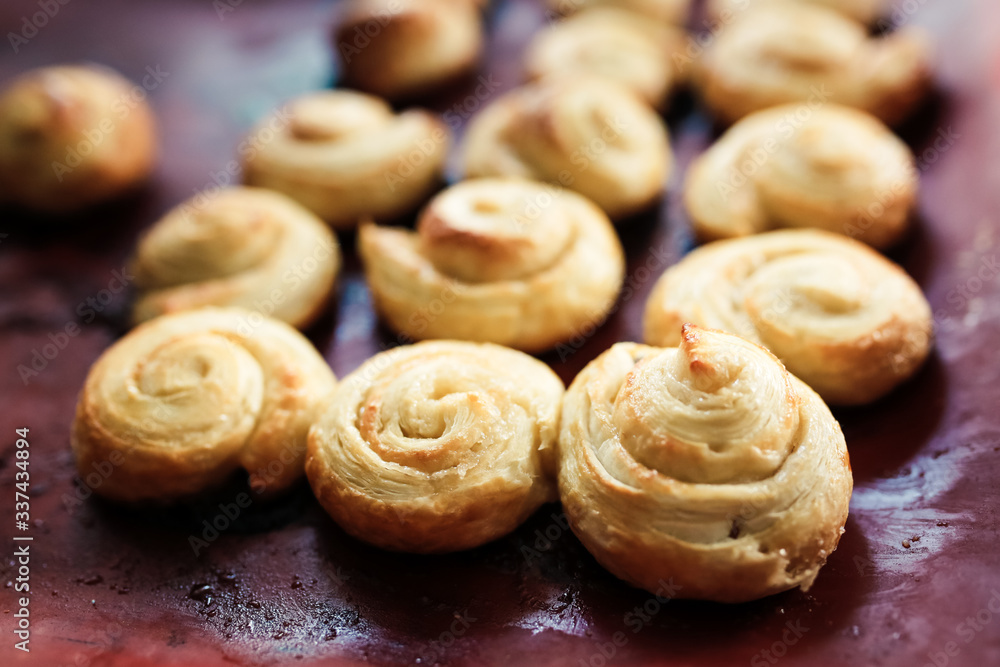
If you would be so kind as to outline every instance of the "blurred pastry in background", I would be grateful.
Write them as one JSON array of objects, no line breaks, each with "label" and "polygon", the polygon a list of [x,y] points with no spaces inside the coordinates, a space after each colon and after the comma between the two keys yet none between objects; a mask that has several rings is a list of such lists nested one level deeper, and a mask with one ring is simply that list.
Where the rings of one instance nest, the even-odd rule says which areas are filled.
[{"label": "blurred pastry in background", "polygon": [[930,47],[925,32],[909,25],[882,37],[869,34],[867,26],[827,7],[784,0],[756,5],[742,12],[711,41],[693,67],[693,82],[710,110],[724,123],[731,123],[754,111],[781,104],[798,102],[806,109],[813,109],[828,103],[837,103],[865,110],[891,125],[902,121],[925,95],[931,86]]},{"label": "blurred pastry in background", "polygon": [[146,91],[109,68],[93,65],[63,65],[31,70],[9,83],[0,96],[0,200],[42,212],[67,213],[116,198],[145,181],[153,170],[157,153],[156,122],[152,111],[146,100]]},{"label": "blurred pastry in background", "polygon": [[335,32],[335,46],[340,56],[344,84],[391,99],[410,98],[434,89],[471,72],[477,65],[485,42],[479,4],[476,0],[348,0]]},{"label": "blurred pastry in background", "polygon": [[707,0],[707,13],[712,19],[727,22],[748,8],[768,2],[795,2],[803,4],[814,4],[831,8],[857,21],[867,25],[872,23],[886,12],[888,5],[887,0]]},{"label": "blurred pastry in background", "polygon": [[171,210],[142,236],[131,265],[138,291],[132,318],[138,323],[162,314],[208,306],[238,306],[257,311],[303,329],[319,315],[330,296],[340,264],[340,250],[335,236],[325,223],[298,203],[279,193],[258,188],[236,187],[219,191],[213,196],[199,195]]},{"label": "blurred pastry in background", "polygon": [[294,100],[261,122],[244,143],[251,148],[244,155],[244,177],[247,184],[282,192],[306,207],[337,229],[354,228],[362,218],[391,219],[416,209],[441,182],[443,167],[450,141],[450,131],[434,114],[421,110],[407,110],[397,114],[381,99],[361,93],[337,90],[311,93]]},{"label": "blurred pastry in background", "polygon": [[645,210],[661,197],[672,171],[673,160],[666,127],[654,110],[631,89],[603,78],[582,77],[558,77],[525,85],[502,96],[473,118],[468,128],[461,153],[465,177],[516,176],[554,183],[576,191],[595,202],[613,219],[621,219]]},{"label": "blurred pastry in background", "polygon": [[687,20],[691,10],[692,0],[547,0],[549,10],[559,15],[567,16],[579,11],[599,7],[611,7],[624,9],[657,21],[683,25]]},{"label": "blurred pastry in background", "polygon": [[555,186],[516,178],[465,180],[436,196],[420,216],[416,230],[365,225],[359,230],[359,250],[376,309],[392,328],[412,340],[446,338],[498,343],[530,352],[540,352],[593,330],[605,321],[624,280],[624,251],[607,216],[587,198]]},{"label": "blurred pastry in background", "polygon": [[611,6],[599,6],[550,25],[535,35],[526,52],[525,69],[529,79],[560,76],[569,78],[592,75],[619,82],[632,89],[653,106],[663,109],[669,96],[684,79],[689,59],[685,54],[689,41],[684,31],[671,25],[652,22],[644,16]]},{"label": "blurred pastry in background", "polygon": [[878,119],[865,112],[831,103],[803,113],[798,104],[785,105],[750,114],[729,128],[716,143],[695,160],[688,173],[684,189],[685,204],[697,236],[704,240],[743,236],[781,227],[815,227],[856,238],[881,249],[898,241],[908,230],[917,198],[919,179],[915,158],[908,146]]}]

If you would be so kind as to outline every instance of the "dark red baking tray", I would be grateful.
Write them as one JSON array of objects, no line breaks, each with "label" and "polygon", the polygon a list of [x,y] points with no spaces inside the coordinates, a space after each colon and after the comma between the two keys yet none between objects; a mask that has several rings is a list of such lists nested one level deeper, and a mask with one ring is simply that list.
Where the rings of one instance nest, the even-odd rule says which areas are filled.
[{"label": "dark red baking tray", "polygon": [[[254,502],[196,557],[188,538],[238,497],[238,485],[201,504],[162,510],[131,509],[81,496],[67,439],[76,393],[95,357],[122,333],[129,294],[114,282],[140,230],[177,202],[212,184],[255,119],[289,96],[329,85],[336,77],[328,31],[337,3],[300,1],[176,0],[5,0],[0,6],[0,80],[39,65],[89,59],[113,66],[137,82],[158,67],[162,80],[148,93],[162,123],[163,157],[149,188],[123,202],[61,224],[2,211],[0,248],[0,524],[3,530],[0,664],[57,665],[335,663],[494,665],[996,665],[1000,664],[1000,613],[1000,569],[997,504],[1000,493],[1000,285],[996,262],[1000,209],[1000,8],[994,0],[899,0],[896,18],[926,26],[936,35],[939,91],[902,133],[920,155],[923,183],[917,231],[891,255],[918,279],[933,305],[938,331],[935,353],[916,378],[873,407],[836,411],[848,438],[856,484],[847,531],[813,588],[738,606],[658,600],[607,575],[560,522],[558,505],[546,506],[514,534],[476,550],[447,556],[417,557],[380,552],[346,536],[321,511],[305,484],[274,504]],[[614,341],[638,339],[643,302],[656,276],[691,246],[689,227],[674,193],[658,212],[622,226],[632,290],[614,317],[567,358],[544,356],[566,380]],[[376,324],[350,236],[342,236],[347,261],[335,301],[308,334],[341,377],[394,339]],[[490,97],[518,83],[517,53],[544,18],[539,4],[514,0],[490,8],[490,56],[482,68],[481,96]],[[712,139],[712,125],[689,97],[680,97],[668,117],[681,167]],[[30,654],[15,650],[14,533],[30,535]],[[31,528],[25,533],[14,529],[15,428],[30,428]],[[483,103],[472,80],[432,104],[458,126]],[[24,383],[18,371],[70,324],[80,329],[38,375]],[[14,54],[10,32],[27,36]]]}]

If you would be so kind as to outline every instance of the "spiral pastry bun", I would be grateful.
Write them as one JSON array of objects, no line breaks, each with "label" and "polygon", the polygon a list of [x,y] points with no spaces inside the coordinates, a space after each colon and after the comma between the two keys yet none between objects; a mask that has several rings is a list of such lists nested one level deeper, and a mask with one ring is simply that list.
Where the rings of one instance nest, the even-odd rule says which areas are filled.
[{"label": "spiral pastry bun", "polygon": [[891,125],[901,121],[925,95],[930,85],[929,47],[924,32],[914,27],[905,27],[884,37],[870,36],[865,26],[833,9],[816,4],[783,1],[754,5],[742,12],[707,48],[694,67],[693,80],[707,106],[724,122],[733,122],[755,111],[785,103],[804,103],[807,110],[831,102],[866,110]]},{"label": "spiral pastry bun", "polygon": [[682,24],[686,21],[691,9],[692,0],[547,0],[547,4],[552,12],[565,16],[584,10],[589,11],[595,8],[608,7],[624,9],[649,19],[662,23]]},{"label": "spiral pastry bun", "polygon": [[914,374],[929,354],[933,333],[930,307],[917,285],[901,268],[863,244],[840,236],[815,230],[787,230],[710,244],[695,251],[666,271],[656,284],[647,303],[644,318],[644,340],[653,345],[669,346],[678,344],[681,325],[688,322],[733,332],[770,349],[790,371],[811,386],[830,404],[855,405],[874,401]]},{"label": "spiral pastry bun", "polygon": [[289,198],[277,192],[247,187],[226,188],[200,206],[198,196],[170,211],[141,238],[131,266],[139,291],[133,310],[133,321],[141,322],[163,314],[208,306],[236,306],[256,310],[300,328],[308,325],[320,314],[331,292],[340,263],[340,250],[335,236],[319,218]]},{"label": "spiral pastry bun", "polygon": [[482,20],[476,0],[350,0],[336,31],[335,38],[340,55],[346,84],[389,99],[403,99],[426,93],[468,73],[477,65],[484,43]]},{"label": "spiral pastry bun", "polygon": [[469,180],[449,188],[432,200],[418,220],[417,231],[364,225],[357,242],[377,311],[392,328],[410,339],[447,338],[496,343],[534,352],[548,349],[604,321],[616,298],[624,278],[624,252],[607,216],[582,196],[554,186],[514,178]]},{"label": "spiral pastry bun", "polygon": [[67,213],[116,198],[145,181],[153,169],[157,151],[155,119],[147,102],[134,96],[132,83],[113,70],[95,65],[46,67],[29,71],[10,83],[0,97],[0,199],[28,208],[48,213]]},{"label": "spiral pastry bun", "polygon": [[678,589],[678,597],[736,603],[752,600],[797,587],[808,589],[843,533],[853,484],[847,449],[841,429],[821,399],[762,348],[731,334],[685,325],[678,347],[664,349],[619,342],[585,367],[565,394],[559,443],[559,493],[571,528],[597,560],[619,578],[649,591],[662,590],[664,581]]},{"label": "spiral pastry bun", "polygon": [[469,126],[462,151],[466,177],[515,176],[554,183],[574,190],[594,201],[613,219],[623,218],[646,209],[661,196],[672,169],[672,157],[666,128],[655,112],[632,91],[620,84],[596,77],[557,78],[525,85],[504,95],[474,118]]},{"label": "spiral pastry bun", "polygon": [[852,108],[831,104],[813,110],[806,116],[799,113],[799,105],[786,105],[754,113],[737,122],[691,166],[684,188],[684,200],[697,236],[707,240],[744,236],[779,227],[815,227],[851,236],[882,249],[893,244],[907,232],[919,185],[915,159],[909,148],[875,117]]},{"label": "spiral pastry bun", "polygon": [[431,113],[412,109],[396,115],[383,100],[359,93],[338,90],[311,93],[292,101],[286,107],[261,123],[248,140],[244,171],[247,184],[271,189],[286,194],[338,229],[355,227],[362,217],[396,218],[418,207],[440,182],[450,137],[447,127]]},{"label": "spiral pastry bun", "polygon": [[638,14],[620,8],[599,6],[593,9],[576,14],[537,33],[524,56],[527,78],[534,80],[549,77],[597,76],[618,82],[630,88],[651,105],[662,108],[677,85],[682,82],[687,69],[682,65],[688,60],[684,52],[690,43],[683,30],[671,25],[652,22]]},{"label": "spiral pastry bun", "polygon": [[221,484],[233,471],[243,467],[250,475],[250,486],[261,496],[278,493],[303,476],[307,433],[319,405],[326,403],[336,381],[325,361],[299,332],[285,324],[242,309],[209,308],[162,316],[139,326],[109,348],[91,368],[78,401],[71,439],[80,474],[111,461],[115,470],[94,491],[113,500],[166,502],[181,499]]},{"label": "spiral pastry bun", "polygon": [[858,22],[867,25],[874,23],[887,9],[887,0],[708,0],[707,7],[708,16],[716,20],[724,20],[728,17],[737,16],[743,11],[750,7],[770,2],[796,2],[802,4],[811,4],[823,6],[836,10]]},{"label": "spiral pastry bun", "polygon": [[472,548],[502,536],[516,528],[540,505],[555,498],[554,459],[560,403],[564,390],[561,381],[546,365],[522,353],[495,345],[448,341],[435,341],[397,348],[374,356],[340,383],[325,411],[310,431],[306,472],[315,494],[330,516],[351,535],[382,548],[417,553],[440,553]]}]

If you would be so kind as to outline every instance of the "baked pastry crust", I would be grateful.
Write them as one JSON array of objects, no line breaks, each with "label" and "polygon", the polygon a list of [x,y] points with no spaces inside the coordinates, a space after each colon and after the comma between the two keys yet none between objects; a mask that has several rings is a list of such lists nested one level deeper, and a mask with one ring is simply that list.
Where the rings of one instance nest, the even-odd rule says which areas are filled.
[{"label": "baked pastry crust", "polygon": [[589,11],[593,8],[606,7],[612,7],[624,9],[659,22],[682,24],[687,21],[691,8],[692,0],[548,0],[549,9],[557,14],[567,16],[579,11]]},{"label": "baked pastry crust", "polygon": [[365,225],[359,231],[358,246],[377,311],[393,329],[410,339],[447,338],[496,343],[534,352],[548,349],[602,323],[613,305],[624,279],[624,252],[607,216],[584,197],[562,188],[519,179],[481,179],[462,182],[439,194],[420,215],[416,231]]},{"label": "baked pastry crust", "polygon": [[864,25],[832,9],[819,5],[785,1],[753,5],[723,30],[695,63],[692,78],[703,99],[715,115],[724,122],[731,123],[755,111],[785,103],[802,102],[806,109],[814,109],[826,103],[835,103],[866,110],[891,125],[901,121],[927,93],[931,82],[928,41],[924,32],[910,25],[882,37],[871,36]]},{"label": "baked pastry crust", "polygon": [[434,114],[420,110],[408,110],[396,115],[383,100],[360,93],[339,90],[311,93],[292,101],[283,109],[261,123],[252,135],[254,148],[244,156],[244,173],[247,184],[279,191],[302,204],[337,229],[354,227],[364,217],[387,219],[398,217],[416,208],[439,185],[450,140],[449,130]]},{"label": "baked pastry crust", "polygon": [[710,244],[696,250],[665,272],[655,285],[647,303],[644,318],[644,340],[660,346],[678,345],[681,325],[688,322],[733,332],[770,349],[792,373],[806,382],[829,403],[852,405],[871,403],[914,374],[929,354],[933,336],[931,310],[918,285],[898,266],[860,242],[817,230],[786,230]]},{"label": "baked pastry crust", "polygon": [[622,85],[596,77],[549,79],[523,86],[502,96],[472,119],[461,152],[466,177],[515,176],[555,183],[574,190],[594,201],[613,219],[623,218],[646,209],[661,196],[672,170],[673,161],[666,127],[656,113],[632,91]]},{"label": "baked pastry crust", "polygon": [[71,439],[79,471],[90,471],[107,461],[115,462],[113,473],[94,489],[98,494],[119,501],[167,502],[194,495],[221,483],[239,467],[250,473],[250,485],[261,497],[288,489],[303,474],[307,433],[319,406],[325,403],[335,384],[333,373],[308,340],[290,326],[247,310],[208,308],[162,316],[137,327],[105,351],[91,368],[78,401]]},{"label": "baked pastry crust", "polygon": [[696,234],[705,241],[742,236],[781,227],[814,227],[854,237],[881,249],[894,244],[907,232],[917,197],[919,179],[914,156],[908,147],[874,116],[848,107],[830,104],[801,115],[798,105],[786,105],[750,114],[731,127],[725,134],[693,163],[684,186],[684,200]]},{"label": "baked pastry crust", "polygon": [[767,2],[796,2],[802,4],[813,4],[827,7],[835,10],[865,25],[870,25],[887,11],[887,0],[708,0],[706,10],[709,16],[717,20],[738,15],[750,7]]},{"label": "baked pastry crust", "polygon": [[620,342],[591,362],[576,378],[565,395],[559,443],[559,493],[571,528],[597,560],[619,578],[651,592],[676,587],[676,597],[736,603],[752,600],[796,587],[808,589],[842,535],[853,485],[847,449],[841,429],[822,400],[764,349],[735,336],[687,325],[678,348],[662,349]]},{"label": "baked pastry crust", "polygon": [[112,69],[94,65],[45,67],[29,71],[10,83],[0,97],[0,198],[24,207],[50,213],[66,213],[118,197],[147,179],[153,168],[157,153],[155,119],[146,99],[137,100],[132,93],[133,84]]},{"label": "baked pastry crust", "polygon": [[209,306],[235,306],[254,310],[304,329],[321,313],[332,291],[341,260],[339,244],[327,225],[306,209],[280,193],[257,188],[235,187],[219,191],[202,203],[200,194],[170,211],[147,232],[140,241],[130,267],[139,290],[133,310],[133,321],[138,323],[163,314]]},{"label": "baked pastry crust", "polygon": [[422,94],[441,86],[473,70],[480,59],[484,41],[482,20],[477,0],[351,0],[339,22],[335,37],[346,84],[389,99],[400,99]]},{"label": "baked pastry crust", "polygon": [[440,553],[472,548],[511,532],[544,502],[555,499],[554,454],[563,384],[546,365],[520,352],[494,345],[447,341],[433,341],[393,349],[374,356],[341,382],[321,417],[310,431],[306,473],[318,499],[333,519],[351,535],[382,548],[417,553]]},{"label": "baked pastry crust", "polygon": [[672,25],[653,22],[633,12],[612,6],[598,6],[587,11],[575,14],[538,32],[530,43],[525,56],[525,69],[528,78],[595,76],[618,82],[632,89],[651,105],[662,109],[666,104],[667,98],[684,79],[687,69],[689,41],[684,31]]}]

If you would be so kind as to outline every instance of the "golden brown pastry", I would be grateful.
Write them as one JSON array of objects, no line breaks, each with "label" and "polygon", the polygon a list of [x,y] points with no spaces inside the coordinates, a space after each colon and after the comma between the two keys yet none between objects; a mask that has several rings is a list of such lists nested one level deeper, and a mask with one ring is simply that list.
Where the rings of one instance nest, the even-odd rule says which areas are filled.
[{"label": "golden brown pastry", "polygon": [[707,9],[709,16],[717,20],[731,20],[734,16],[738,17],[741,12],[751,7],[768,2],[794,2],[819,5],[833,9],[863,24],[871,24],[885,12],[887,8],[886,0],[708,0]]},{"label": "golden brown pastry", "polygon": [[301,328],[309,325],[322,310],[332,290],[340,262],[339,244],[330,229],[309,211],[280,193],[256,188],[236,187],[220,191],[199,208],[197,197],[173,209],[142,237],[131,265],[139,291],[133,310],[133,321],[140,322],[167,313],[207,306],[237,306],[257,311]]},{"label": "golden brown pastry", "polygon": [[0,199],[43,212],[66,213],[118,197],[147,179],[154,166],[156,154],[156,132],[154,116],[144,97],[136,98],[133,84],[111,69],[94,65],[45,67],[27,72],[8,85],[0,98]]},{"label": "golden brown pastry", "polygon": [[471,121],[461,153],[466,177],[515,176],[550,182],[572,189],[594,201],[614,220],[645,210],[661,196],[672,169],[672,156],[665,126],[655,112],[632,91],[619,84],[595,77],[554,78],[526,85],[499,98]]},{"label": "golden brown pastry", "polygon": [[678,24],[683,24],[687,19],[691,6],[691,0],[546,0],[551,12],[566,16],[578,11],[601,7],[613,7],[627,10],[657,21]]},{"label": "golden brown pastry", "polygon": [[340,383],[325,411],[310,431],[306,472],[315,494],[328,513],[349,534],[382,548],[417,553],[449,552],[475,547],[509,533],[545,501],[554,500],[554,454],[563,384],[546,365],[522,353],[495,345],[447,341],[434,341],[396,348],[374,356]]},{"label": "golden brown pastry", "polygon": [[828,103],[799,121],[796,105],[786,105],[754,113],[737,122],[691,166],[684,188],[684,200],[695,231],[702,239],[717,239],[748,235],[779,227],[815,227],[857,238],[881,249],[895,243],[907,231],[919,184],[915,160],[909,148],[875,117],[848,107]]},{"label": "golden brown pastry", "polygon": [[695,251],[663,273],[647,302],[644,319],[645,342],[668,347],[679,343],[681,325],[688,322],[733,332],[770,349],[792,373],[806,382],[831,404],[854,405],[874,401],[914,374],[928,355],[933,335],[930,307],[917,285],[902,269],[862,243],[819,230],[787,230],[710,244]]},{"label": "golden brown pastry", "polygon": [[732,122],[752,112],[781,104],[799,102],[803,116],[827,103],[838,103],[868,111],[891,125],[902,120],[927,92],[930,82],[929,49],[924,33],[916,27],[905,27],[884,37],[871,36],[864,25],[830,8],[819,5],[784,1],[754,5],[743,12],[712,41],[694,67],[693,79],[707,105],[723,122]]},{"label": "golden brown pastry", "polygon": [[687,69],[682,65],[688,59],[684,52],[690,44],[683,30],[670,25],[653,22],[642,16],[626,10],[609,6],[599,6],[550,25],[536,34],[529,46],[525,58],[526,73],[529,79],[558,76],[570,78],[593,75],[621,83],[632,89],[653,106],[663,107],[669,95],[683,79]]},{"label": "golden brown pastry", "polygon": [[358,246],[377,310],[391,328],[411,339],[448,338],[497,343],[532,352],[548,349],[602,323],[613,305],[624,278],[624,253],[610,221],[597,207],[580,195],[557,187],[519,179],[481,179],[462,182],[439,194],[420,215],[416,231],[368,225],[361,227]]},{"label": "golden brown pastry", "polygon": [[162,316],[139,326],[109,348],[91,368],[78,401],[71,441],[81,475],[111,460],[115,471],[93,490],[113,500],[167,502],[193,495],[222,483],[233,471],[243,467],[250,475],[251,488],[263,496],[285,490],[303,475],[307,433],[320,405],[325,405],[336,381],[331,370],[305,337],[288,325],[253,312],[234,308],[208,308]]},{"label": "golden brown pastry", "polygon": [[247,142],[252,148],[244,157],[244,173],[247,184],[277,190],[296,200],[337,229],[354,227],[363,216],[384,219],[400,216],[418,207],[440,182],[450,137],[447,127],[431,113],[419,110],[408,110],[396,115],[383,100],[363,94],[340,90],[311,93],[292,101],[283,109],[261,123]]},{"label": "golden brown pastry", "polygon": [[559,494],[572,529],[598,561],[619,578],[651,592],[675,587],[677,597],[736,603],[752,600],[797,587],[808,589],[843,534],[853,484],[847,449],[841,429],[822,400],[763,349],[736,336],[687,325],[677,347],[664,349],[620,342],[591,362],[576,378],[565,395],[559,443]]},{"label": "golden brown pastry", "polygon": [[484,42],[481,16],[477,0],[350,0],[336,31],[336,46],[341,58],[346,84],[391,99],[398,99],[424,93],[470,72],[477,65]]}]

